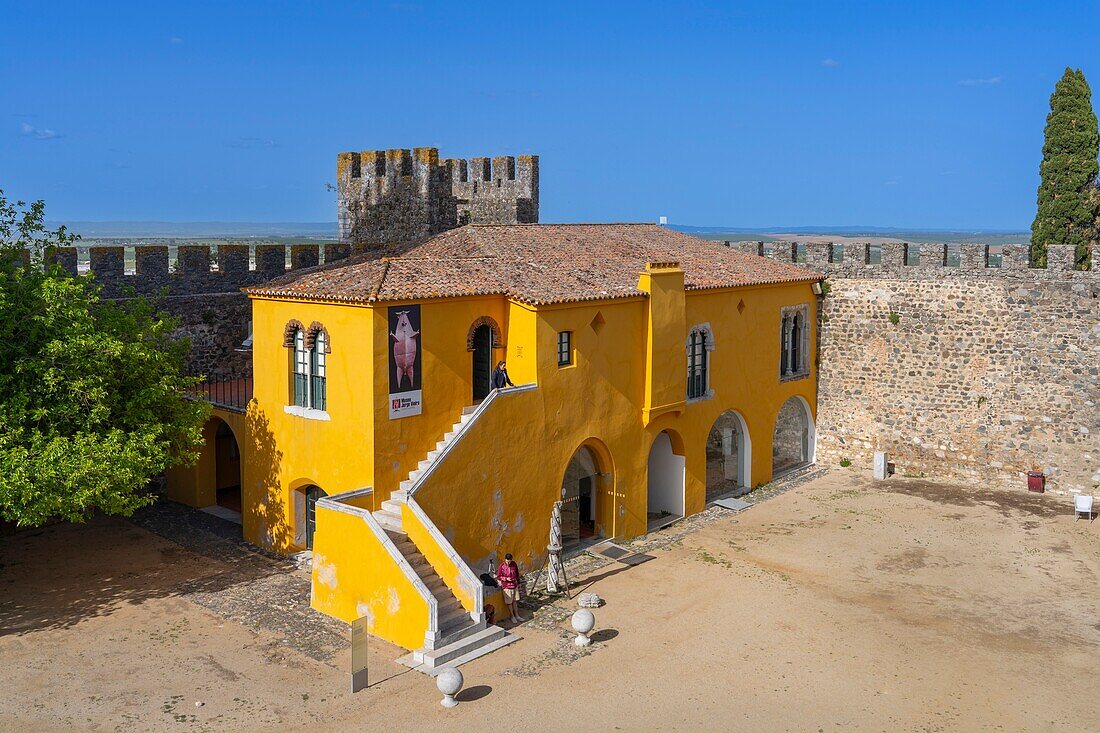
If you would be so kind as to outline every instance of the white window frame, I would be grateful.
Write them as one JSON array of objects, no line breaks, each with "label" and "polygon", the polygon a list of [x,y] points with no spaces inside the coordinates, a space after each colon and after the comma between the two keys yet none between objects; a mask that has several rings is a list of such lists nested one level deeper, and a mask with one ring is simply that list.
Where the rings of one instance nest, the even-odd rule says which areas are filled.
[{"label": "white window frame", "polygon": [[[326,360],[327,355],[324,351],[328,343],[323,331],[319,331],[314,339],[313,348],[305,349],[306,329],[298,328],[295,332],[292,349],[292,383],[290,393],[290,403],[283,407],[285,413],[309,419],[327,421],[331,419],[327,411],[327,394],[326,395],[326,409],[319,409],[312,406],[315,400],[313,392],[313,365],[315,358],[318,364],[319,377],[326,378],[326,393],[327,393]],[[299,375],[304,376],[304,405],[298,405],[296,381]]]}]

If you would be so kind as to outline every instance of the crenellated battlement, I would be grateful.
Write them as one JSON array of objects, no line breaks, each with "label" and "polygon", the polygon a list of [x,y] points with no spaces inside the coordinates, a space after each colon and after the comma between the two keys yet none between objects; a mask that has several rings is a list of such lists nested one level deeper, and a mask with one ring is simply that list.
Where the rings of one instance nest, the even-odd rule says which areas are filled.
[{"label": "crenellated battlement", "polygon": [[1100,259],[1100,246],[1093,245],[1092,255],[1093,269],[1084,271],[1074,270],[1075,247],[1071,245],[1049,245],[1047,268],[1030,267],[1029,248],[1026,244],[994,245],[972,243],[956,244],[843,242],[835,243],[777,241],[773,242],[726,242],[727,246],[749,254],[764,256],[783,262],[801,264],[835,277],[897,279],[905,280],[984,277],[1016,279],[1041,278],[1100,279],[1100,274],[1095,265]]},{"label": "crenellated battlement", "polygon": [[337,159],[338,216],[340,241],[359,246],[418,238],[470,223],[538,223],[538,156],[455,159],[439,159],[437,148],[423,147],[412,149],[377,150],[339,153]]},{"label": "crenellated battlement", "polygon": [[[257,244],[222,244],[218,245],[188,244],[172,248],[166,245],[96,246],[79,249],[87,251],[87,259],[82,258],[77,247],[56,248],[49,253],[47,259],[58,264],[74,275],[90,272],[106,298],[124,297],[131,292],[143,295],[157,294],[166,288],[169,297],[217,294],[239,294],[240,288],[265,282],[286,272],[315,266],[322,262],[331,262],[348,256],[351,248],[342,244]],[[24,256],[29,261],[30,253],[24,250]]]}]

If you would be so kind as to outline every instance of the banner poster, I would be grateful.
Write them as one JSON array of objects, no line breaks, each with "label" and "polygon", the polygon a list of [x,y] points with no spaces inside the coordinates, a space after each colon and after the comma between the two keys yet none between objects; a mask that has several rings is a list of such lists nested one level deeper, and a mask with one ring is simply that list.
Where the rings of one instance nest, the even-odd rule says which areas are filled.
[{"label": "banner poster", "polygon": [[422,368],[423,364],[421,340],[420,305],[406,305],[390,307],[388,311],[389,339],[389,418],[394,419],[422,414]]}]

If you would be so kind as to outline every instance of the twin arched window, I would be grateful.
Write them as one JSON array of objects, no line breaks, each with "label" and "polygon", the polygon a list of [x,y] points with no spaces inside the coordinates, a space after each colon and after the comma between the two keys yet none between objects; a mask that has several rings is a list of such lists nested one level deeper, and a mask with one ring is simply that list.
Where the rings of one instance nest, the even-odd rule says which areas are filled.
[{"label": "twin arched window", "polygon": [[327,405],[326,380],[326,358],[330,350],[329,337],[324,326],[316,322],[307,330],[298,322],[292,321],[287,327],[284,337],[284,345],[293,347],[291,366],[292,374],[291,397],[295,406],[325,411]]}]

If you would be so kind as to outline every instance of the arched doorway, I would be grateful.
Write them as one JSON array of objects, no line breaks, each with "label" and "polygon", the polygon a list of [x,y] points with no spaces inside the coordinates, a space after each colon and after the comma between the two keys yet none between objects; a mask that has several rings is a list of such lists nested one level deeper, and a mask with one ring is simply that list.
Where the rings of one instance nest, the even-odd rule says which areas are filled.
[{"label": "arched doorway", "polygon": [[326,492],[316,485],[311,484],[299,488],[294,492],[295,504],[295,544],[310,550],[313,548],[313,541],[316,528],[316,504],[319,499],[327,496]]},{"label": "arched doorway", "polygon": [[717,418],[709,434],[706,446],[706,502],[728,495],[739,495],[751,488],[751,440],[744,420],[739,413],[729,409]]},{"label": "arched doorway", "polygon": [[649,454],[647,469],[647,518],[648,530],[652,531],[675,521],[684,516],[685,497],[686,463],[685,456],[677,453],[674,448],[672,436],[668,431],[662,431],[654,441]]},{"label": "arched doorway", "polygon": [[562,545],[566,551],[577,548],[603,536],[605,532],[598,521],[597,508],[600,480],[609,478],[609,471],[603,470],[599,456],[590,447],[582,445],[572,456],[563,476],[561,489],[562,511]]},{"label": "arched doorway", "polygon": [[773,439],[773,456],[772,473],[773,479],[800,467],[814,462],[815,430],[809,407],[803,397],[795,396],[788,399],[782,406],[777,416]]},{"label": "arched doorway", "polygon": [[480,402],[490,393],[491,385],[493,334],[491,327],[487,324],[481,324],[474,329],[472,340],[472,370],[473,402]]},{"label": "arched doorway", "polygon": [[227,423],[219,418],[213,418],[216,422],[216,429],[214,435],[215,479],[215,505],[240,515],[242,511],[241,480],[241,467],[239,447],[233,432]]}]

